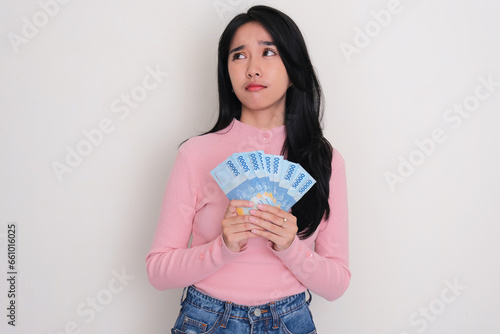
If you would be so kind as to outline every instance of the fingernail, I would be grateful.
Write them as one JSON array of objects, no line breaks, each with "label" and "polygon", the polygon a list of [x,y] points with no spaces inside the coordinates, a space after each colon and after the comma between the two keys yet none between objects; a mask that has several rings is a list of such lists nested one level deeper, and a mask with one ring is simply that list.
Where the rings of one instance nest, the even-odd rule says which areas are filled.
[{"label": "fingernail", "polygon": [[259,209],[263,209],[265,207],[261,204],[259,204],[257,206]]},{"label": "fingernail", "polygon": [[249,212],[251,213],[249,214],[255,214],[257,211],[253,209],[252,208]]},{"label": "fingernail", "polygon": [[250,207],[254,207],[254,203],[250,201],[249,200],[248,204]]},{"label": "fingernail", "polygon": [[250,217],[249,220],[251,222],[255,222],[256,218],[255,220],[255,217]]}]

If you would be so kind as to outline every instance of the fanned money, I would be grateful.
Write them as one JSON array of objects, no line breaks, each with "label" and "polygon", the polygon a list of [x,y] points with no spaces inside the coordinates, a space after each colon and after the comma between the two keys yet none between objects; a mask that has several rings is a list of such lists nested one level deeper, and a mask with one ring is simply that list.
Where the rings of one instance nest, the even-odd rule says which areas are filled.
[{"label": "fanned money", "polygon": [[[262,151],[253,151],[236,153],[230,156],[210,172],[222,190],[230,200],[237,199],[248,200],[256,204],[261,203],[276,206],[288,212],[316,182],[313,177],[298,164],[285,160],[283,156],[266,154]],[[238,215],[248,214],[251,208],[237,208]]]}]

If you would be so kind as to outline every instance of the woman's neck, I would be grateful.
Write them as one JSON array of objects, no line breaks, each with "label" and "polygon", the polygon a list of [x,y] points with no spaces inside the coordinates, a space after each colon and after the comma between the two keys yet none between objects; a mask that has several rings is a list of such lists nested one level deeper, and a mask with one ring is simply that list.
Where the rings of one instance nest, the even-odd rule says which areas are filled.
[{"label": "woman's neck", "polygon": [[250,111],[243,108],[241,114],[240,121],[243,123],[262,129],[270,129],[278,127],[284,125],[284,111],[267,112],[263,111]]}]

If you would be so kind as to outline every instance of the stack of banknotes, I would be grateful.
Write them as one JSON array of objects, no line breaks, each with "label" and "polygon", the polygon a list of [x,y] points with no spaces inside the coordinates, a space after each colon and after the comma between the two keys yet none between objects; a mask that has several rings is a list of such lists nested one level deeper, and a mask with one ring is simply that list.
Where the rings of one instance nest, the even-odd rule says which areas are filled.
[{"label": "stack of banknotes", "polygon": [[[237,153],[230,156],[211,171],[212,175],[220,187],[230,200],[237,199],[248,200],[256,204],[262,203],[272,205],[287,211],[316,183],[313,177],[298,164],[285,160],[283,156],[266,154],[262,151],[245,152]],[[238,208],[237,211],[239,215],[249,214],[250,208]]]}]

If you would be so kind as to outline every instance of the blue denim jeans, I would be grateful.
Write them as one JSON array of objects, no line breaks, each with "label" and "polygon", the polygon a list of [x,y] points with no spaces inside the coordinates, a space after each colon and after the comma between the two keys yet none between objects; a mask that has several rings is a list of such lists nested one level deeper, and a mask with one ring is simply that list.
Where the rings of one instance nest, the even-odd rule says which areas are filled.
[{"label": "blue denim jeans", "polygon": [[262,305],[254,306],[240,305],[214,298],[201,292],[192,286],[187,289],[186,297],[181,303],[181,309],[174,327],[170,333],[175,334],[219,333],[232,334],[257,334],[261,333],[278,334],[315,334],[316,330],[309,307],[310,299],[306,301],[305,292]]}]

